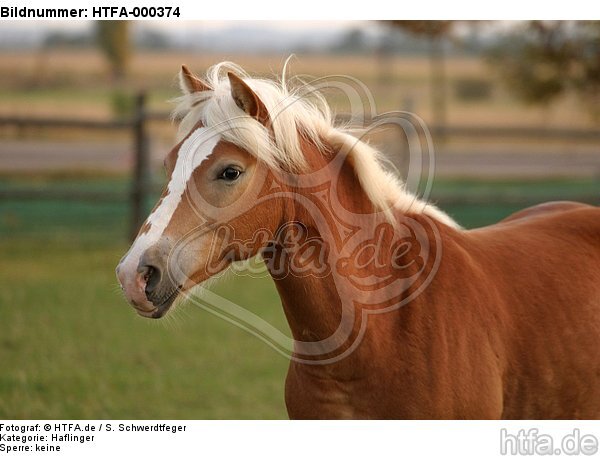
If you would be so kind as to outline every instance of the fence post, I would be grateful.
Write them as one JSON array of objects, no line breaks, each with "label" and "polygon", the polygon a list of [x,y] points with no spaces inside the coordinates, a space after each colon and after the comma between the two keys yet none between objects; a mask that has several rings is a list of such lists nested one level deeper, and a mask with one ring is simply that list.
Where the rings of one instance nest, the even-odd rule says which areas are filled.
[{"label": "fence post", "polygon": [[443,143],[446,139],[447,112],[448,104],[447,84],[448,84],[446,73],[446,55],[444,38],[439,36],[432,36],[430,39],[430,47],[431,87],[432,131],[434,135],[434,140],[438,143]]},{"label": "fence post", "polygon": [[129,235],[133,241],[145,218],[145,205],[147,194],[149,187],[149,161],[148,140],[146,130],[146,93],[140,92],[135,97],[135,105],[133,119],[133,128],[134,160],[133,175],[131,193],[131,222]]}]

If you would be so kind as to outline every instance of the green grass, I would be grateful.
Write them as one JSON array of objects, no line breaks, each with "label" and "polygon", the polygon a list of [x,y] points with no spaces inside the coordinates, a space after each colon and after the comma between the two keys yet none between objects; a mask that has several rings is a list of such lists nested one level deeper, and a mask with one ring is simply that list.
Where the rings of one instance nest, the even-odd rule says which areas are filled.
[{"label": "green grass", "polygon": [[[0,356],[3,368],[0,372],[0,417],[4,419],[167,418],[284,418],[283,383],[287,362],[256,338],[192,305],[165,321],[149,321],[137,317],[117,291],[113,270],[126,245],[123,241],[109,248],[65,241],[36,242],[29,239],[0,241],[2,260],[0,264],[0,308],[2,312],[2,330],[0,334]],[[283,318],[271,282],[263,279],[236,278],[236,287],[221,284],[217,292],[241,301],[267,319],[276,323]]]},{"label": "green grass", "polygon": [[[45,201],[0,201],[0,372],[0,419],[103,418],[286,418],[283,390],[287,361],[253,336],[193,305],[186,306],[164,321],[151,321],[137,317],[121,295],[114,274],[116,263],[126,250],[127,208],[125,202],[83,203],[85,202]],[[216,285],[216,292],[243,305],[279,328],[287,328],[271,280],[234,276]]]},{"label": "green grass", "polygon": [[[137,317],[120,295],[113,272],[118,259],[126,251],[127,209],[125,201],[91,203],[48,201],[0,201],[0,419],[17,419],[242,418],[286,418],[283,390],[288,361],[255,337],[191,304],[167,320],[151,321]],[[287,327],[273,284],[268,278],[233,277],[217,285],[216,292],[251,310],[279,328]],[[541,196],[548,193],[574,195],[575,189],[598,190],[595,183],[555,181],[532,183],[468,183],[439,182],[434,190],[438,193],[507,192],[525,191]],[[447,209],[464,225],[470,227],[492,223],[520,208],[518,204],[470,206],[457,204]],[[3,177],[0,181],[0,190],[33,184],[46,188],[68,187],[75,192],[85,187],[127,190],[126,181],[100,179],[85,183],[69,180],[40,180],[24,182]]]},{"label": "green grass", "polygon": [[[593,179],[548,179],[546,180],[502,180],[494,181],[472,180],[436,180],[433,186],[430,199],[434,202],[442,201],[442,208],[467,228],[483,226],[494,223],[527,206],[543,202],[555,200],[570,200],[577,201],[584,197],[587,202],[595,200],[596,204],[600,203],[600,181]],[[474,195],[480,202],[472,203]],[[528,199],[529,203],[519,202],[524,199]],[[443,203],[444,200],[451,200],[453,203]]]},{"label": "green grass", "polygon": [[525,197],[533,199],[545,200],[550,198],[576,199],[581,195],[599,194],[600,190],[600,181],[596,179],[586,178],[582,179],[555,179],[533,180],[498,180],[494,181],[482,180],[436,180],[432,187],[432,198],[478,194],[478,197],[487,198],[491,201],[505,197]]}]

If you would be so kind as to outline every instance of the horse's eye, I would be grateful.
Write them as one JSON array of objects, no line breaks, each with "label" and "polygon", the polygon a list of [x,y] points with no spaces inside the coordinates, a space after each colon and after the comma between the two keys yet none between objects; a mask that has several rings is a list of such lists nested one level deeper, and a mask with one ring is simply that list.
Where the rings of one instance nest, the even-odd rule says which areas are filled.
[{"label": "horse's eye", "polygon": [[220,175],[219,178],[228,181],[233,181],[237,180],[240,176],[241,175],[241,171],[235,168],[231,167],[227,167]]}]

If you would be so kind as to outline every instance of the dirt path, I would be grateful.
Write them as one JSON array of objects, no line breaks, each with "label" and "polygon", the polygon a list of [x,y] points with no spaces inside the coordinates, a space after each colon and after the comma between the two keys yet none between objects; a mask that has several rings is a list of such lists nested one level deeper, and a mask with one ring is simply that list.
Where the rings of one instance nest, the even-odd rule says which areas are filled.
[{"label": "dirt path", "polygon": [[[436,175],[442,177],[498,178],[505,177],[537,178],[548,177],[600,177],[600,146],[579,148],[573,152],[568,151],[566,147],[544,152],[538,150],[518,149],[503,150],[501,146],[495,145],[493,149],[488,146],[471,146],[467,148],[451,147],[439,150],[435,155],[436,163]],[[130,145],[124,142],[70,142],[58,143],[6,140],[0,142],[0,173],[75,170],[125,171],[131,168],[133,161],[133,156]],[[159,167],[169,146],[155,141],[151,146],[152,166]]]}]

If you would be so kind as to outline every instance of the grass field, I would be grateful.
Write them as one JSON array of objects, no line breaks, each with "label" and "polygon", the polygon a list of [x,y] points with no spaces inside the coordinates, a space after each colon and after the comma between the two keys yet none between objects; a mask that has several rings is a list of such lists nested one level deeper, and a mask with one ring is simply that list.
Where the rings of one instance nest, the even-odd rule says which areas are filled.
[{"label": "grass field", "polygon": [[[51,418],[284,418],[283,392],[286,361],[261,342],[231,325],[193,306],[162,322],[149,321],[135,316],[118,291],[113,271],[118,260],[127,248],[124,233],[126,222],[124,204],[29,203],[0,204],[2,232],[0,239],[0,309],[2,313],[0,339],[0,419]],[[235,288],[223,282],[216,292],[242,303],[269,321],[285,329],[285,324],[270,281],[262,279],[236,278]],[[18,218],[25,224],[17,227],[14,223]]]},{"label": "grass field", "polygon": [[[48,201],[0,201],[0,419],[179,418],[286,418],[283,391],[287,360],[254,337],[199,308],[190,305],[164,321],[150,321],[136,316],[120,295],[113,272],[117,261],[126,249],[127,207],[125,202],[70,202]],[[452,193],[455,197],[484,192],[493,194],[530,193],[542,199],[547,194],[576,197],[578,191],[598,190],[597,182],[553,181],[549,182],[438,182],[433,196]],[[235,277],[216,285],[217,292],[254,312],[279,328],[287,328],[274,286],[269,279]],[[520,205],[499,205],[492,203],[479,206],[456,205],[446,208],[468,228],[491,223],[518,209]],[[48,187],[66,186],[75,192],[82,187],[126,189],[126,182],[118,178],[81,181],[38,179],[36,185]],[[18,179],[1,178],[0,188],[15,188],[22,184]]]},{"label": "grass field", "polygon": [[[286,418],[283,391],[288,361],[257,338],[191,304],[163,320],[152,321],[138,317],[122,297],[113,270],[128,247],[127,181],[122,176],[68,174],[0,176],[0,190],[59,190],[76,195],[83,190],[120,192],[124,197],[109,201],[16,200],[0,199],[0,419]],[[0,115],[94,118],[113,118],[111,98],[114,93],[104,60],[98,52],[53,50],[48,52],[0,52]],[[483,61],[470,58],[453,58],[447,62],[449,96],[448,119],[449,124],[508,125],[585,128],[596,126],[574,98],[561,99],[545,108],[525,106],[507,93]],[[383,65],[377,56],[298,55],[292,65],[292,73],[316,76],[343,74],[358,78],[371,89],[379,111],[408,108],[431,121],[430,66],[426,57],[394,57]],[[577,180],[480,182],[436,181],[431,200],[451,197],[454,204],[441,206],[467,228],[490,224],[523,207],[521,203],[501,204],[496,198],[526,195],[538,201],[556,197],[576,199],[578,195],[600,194],[598,180]],[[220,61],[233,60],[253,73],[272,75],[280,71],[286,55],[218,55],[168,52],[135,54],[128,78],[119,89],[125,94],[147,89],[152,109],[169,110],[173,106],[165,102],[179,94],[175,76],[182,62],[199,72]],[[214,291],[247,308],[285,332],[288,328],[271,279],[232,277],[215,285]],[[90,140],[107,132],[78,132],[67,130],[1,128],[1,137],[42,139],[81,137]],[[455,94],[455,84],[467,78],[491,83],[489,98],[465,101]],[[157,130],[171,144],[173,132],[170,126],[152,126],[153,140]],[[484,196],[485,203],[474,205],[460,201],[473,195]],[[342,113],[348,108],[332,96],[334,107]],[[109,134],[126,137],[128,132]]]}]

